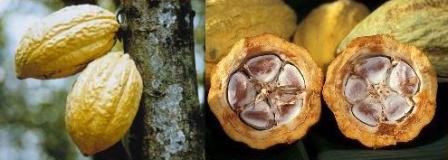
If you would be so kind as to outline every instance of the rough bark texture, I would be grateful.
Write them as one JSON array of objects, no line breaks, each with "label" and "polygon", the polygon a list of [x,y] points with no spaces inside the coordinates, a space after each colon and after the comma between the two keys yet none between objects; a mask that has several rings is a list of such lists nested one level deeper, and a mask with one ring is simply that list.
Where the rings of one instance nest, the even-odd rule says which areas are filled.
[{"label": "rough bark texture", "polygon": [[142,101],[136,118],[125,141],[125,145],[132,159],[136,160],[147,159],[155,160],[160,159],[185,159],[198,160],[205,159],[203,113],[199,105],[197,94],[197,84],[194,63],[193,21],[194,13],[191,7],[190,1],[166,0],[122,0],[123,11],[124,49],[135,61],[142,75],[144,86]]}]

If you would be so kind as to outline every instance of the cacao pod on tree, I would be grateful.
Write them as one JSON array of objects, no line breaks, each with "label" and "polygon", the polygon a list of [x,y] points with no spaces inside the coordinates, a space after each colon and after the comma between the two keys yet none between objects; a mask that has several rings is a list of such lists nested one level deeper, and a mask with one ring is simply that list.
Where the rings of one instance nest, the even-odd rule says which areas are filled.
[{"label": "cacao pod on tree", "polygon": [[97,6],[91,5],[77,5],[66,7],[53,13],[32,25],[24,34],[17,49],[15,60],[17,77],[20,79],[28,78],[47,79],[64,77],[75,74],[82,70],[89,62],[107,53],[113,46],[115,42],[115,33],[118,29],[119,25],[113,13]]},{"label": "cacao pod on tree", "polygon": [[108,148],[120,140],[130,127],[137,112],[143,88],[142,79],[133,61],[129,58],[128,54],[124,54],[121,52],[112,52],[90,63],[80,75],[74,85],[67,99],[65,121],[67,130],[75,143],[84,155],[91,155]]}]

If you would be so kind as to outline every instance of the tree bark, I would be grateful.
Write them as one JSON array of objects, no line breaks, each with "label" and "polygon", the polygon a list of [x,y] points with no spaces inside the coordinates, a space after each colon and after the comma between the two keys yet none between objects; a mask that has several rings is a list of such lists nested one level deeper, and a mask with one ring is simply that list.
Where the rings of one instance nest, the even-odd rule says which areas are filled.
[{"label": "tree bark", "polygon": [[143,79],[144,87],[142,99],[138,113],[124,143],[131,158],[136,160],[145,159],[155,160],[160,159],[170,159],[177,160],[183,159],[200,160],[205,159],[204,136],[204,116],[203,111],[200,107],[197,94],[197,85],[194,60],[193,21],[194,13],[191,7],[190,1],[180,0],[122,0],[123,12],[123,36],[124,50],[134,59]]}]

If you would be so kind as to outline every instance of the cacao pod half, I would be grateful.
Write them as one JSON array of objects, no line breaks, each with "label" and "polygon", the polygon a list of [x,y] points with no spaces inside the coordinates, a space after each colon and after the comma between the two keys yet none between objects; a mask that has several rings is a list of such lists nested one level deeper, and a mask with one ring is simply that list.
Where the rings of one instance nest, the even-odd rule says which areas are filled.
[{"label": "cacao pod half", "polygon": [[110,147],[121,139],[127,131],[132,123],[138,109],[143,87],[141,77],[134,63],[127,54],[120,52],[112,52],[90,63],[80,75],[74,85],[67,99],[65,121],[67,130],[75,143],[84,155],[91,155]]},{"label": "cacao pod half", "polygon": [[233,44],[239,40],[246,37],[258,35],[264,33],[269,33],[288,40],[293,34],[296,24],[296,16],[294,11],[286,4],[280,0],[206,0],[206,19],[205,26],[206,40],[205,55],[207,66],[205,78],[207,87],[211,76],[214,72],[213,68],[230,50]]},{"label": "cacao pod half", "polygon": [[118,29],[119,25],[115,18],[114,14],[102,8],[92,5],[78,5],[66,7],[53,13],[32,25],[25,33],[20,42],[17,51],[15,59],[16,67],[16,74],[19,79],[28,78],[47,79],[64,77],[75,74],[84,68],[86,64],[108,52],[113,46],[115,42],[115,33]]},{"label": "cacao pod half", "polygon": [[315,62],[320,65],[320,67],[324,68],[335,58],[337,46],[342,40],[351,30],[351,29],[369,14],[368,8],[361,3],[350,0],[340,0],[333,2],[324,4],[315,9],[301,22],[296,31],[293,42],[307,49]]},{"label": "cacao pod half", "polygon": [[292,143],[305,135],[308,129],[318,121],[321,109],[321,98],[320,94],[323,83],[323,75],[322,71],[309,55],[306,50],[278,37],[268,34],[264,34],[245,38],[235,44],[228,55],[219,62],[216,69],[218,74],[212,74],[211,87],[209,91],[208,102],[211,110],[217,118],[227,135],[235,141],[246,143],[250,147],[258,149],[264,149],[277,144]]},{"label": "cacao pod half", "polygon": [[358,140],[364,145],[368,147],[376,148],[394,145],[400,142],[407,142],[413,139],[420,133],[421,129],[431,121],[435,114],[437,86],[436,73],[429,60],[421,50],[414,46],[403,44],[389,36],[378,35],[355,38],[339,56],[329,65],[326,80],[322,92],[326,103],[334,115],[339,128],[344,135],[350,138]]},{"label": "cacao pod half", "polygon": [[338,52],[341,52],[347,45],[351,41],[356,37],[380,34],[388,34],[403,43],[407,43],[418,47],[426,53],[434,67],[435,67],[440,80],[448,80],[448,0],[391,0],[378,8],[357,25],[344,39],[338,47]]}]

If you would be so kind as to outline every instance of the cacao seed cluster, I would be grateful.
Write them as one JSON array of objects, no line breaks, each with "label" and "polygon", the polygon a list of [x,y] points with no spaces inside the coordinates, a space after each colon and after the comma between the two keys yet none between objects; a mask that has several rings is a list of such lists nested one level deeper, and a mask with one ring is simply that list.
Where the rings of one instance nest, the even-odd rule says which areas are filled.
[{"label": "cacao seed cluster", "polygon": [[16,65],[16,74],[19,79],[29,78],[46,79],[62,78],[81,72],[71,91],[67,97],[65,119],[66,129],[73,140],[84,155],[92,155],[108,148],[120,140],[130,127],[136,114],[142,93],[142,80],[134,62],[128,55],[121,52],[110,52],[116,41],[116,33],[119,28],[119,24],[116,20],[114,14],[109,11],[94,5],[77,5],[66,7],[43,18],[31,26],[23,36],[17,49],[15,61]]},{"label": "cacao seed cluster", "polygon": [[[448,0],[393,0],[386,2],[370,14],[366,6],[351,0],[339,0],[323,4],[310,12],[298,25],[294,35],[290,34],[288,26],[296,18],[288,18],[288,8],[273,9],[282,2],[249,0],[237,5],[231,1],[217,1],[211,0],[207,2],[206,47],[206,84],[210,83],[208,102],[210,108],[219,121],[223,129],[233,140],[246,143],[249,147],[262,149],[281,143],[288,143],[301,138],[320,115],[320,102],[313,102],[313,98],[305,95],[316,92],[315,98],[323,95],[325,102],[334,115],[339,128],[346,137],[357,140],[367,147],[376,148],[394,145],[401,142],[408,142],[417,137],[423,127],[429,124],[434,116],[437,90],[437,77],[441,83],[446,77],[448,62],[446,49],[448,28]],[[327,70],[325,85],[321,85],[320,68]],[[257,10],[268,2],[271,7],[265,6],[265,11]],[[280,33],[276,25],[281,25],[284,29]],[[232,13],[227,13],[223,8],[231,8]],[[306,110],[307,106],[317,110]],[[295,58],[304,60],[295,62]],[[316,87],[315,91],[308,89]],[[295,45],[289,43],[291,39]]]}]

